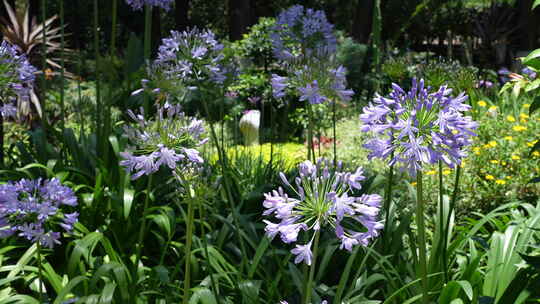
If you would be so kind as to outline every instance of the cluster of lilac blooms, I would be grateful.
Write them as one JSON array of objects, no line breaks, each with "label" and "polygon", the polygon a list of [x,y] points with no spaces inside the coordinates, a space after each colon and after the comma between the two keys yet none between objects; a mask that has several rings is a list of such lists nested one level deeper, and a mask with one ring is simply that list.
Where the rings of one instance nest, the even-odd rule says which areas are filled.
[{"label": "cluster of lilac blooms", "polygon": [[325,63],[308,65],[292,73],[287,77],[274,74],[272,76],[271,83],[274,97],[278,99],[285,96],[287,88],[296,89],[295,93],[300,96],[300,101],[306,101],[312,104],[321,104],[327,102],[334,102],[338,100],[346,102],[350,101],[354,94],[353,90],[347,88],[346,74],[346,70],[343,66],[339,66],[333,69],[331,61],[326,61]]},{"label": "cluster of lilac blooms", "polygon": [[481,80],[476,83],[475,88],[484,88],[488,89],[493,87],[493,82],[492,82],[488,80]]},{"label": "cluster of lilac blooms", "polygon": [[271,80],[273,96],[278,99],[284,97],[288,89],[300,97],[300,101],[306,101],[312,104],[321,104],[325,102],[349,101],[355,92],[347,88],[346,69],[336,64],[334,58],[336,50],[335,45],[336,41],[332,31],[333,27],[326,19],[324,12],[305,9],[301,5],[296,5],[282,12],[279,16],[271,38],[274,46],[275,56],[282,61],[282,65],[287,72],[287,77],[273,74]]},{"label": "cluster of lilac blooms", "polygon": [[190,172],[198,171],[204,161],[199,152],[196,148],[207,142],[208,139],[204,137],[205,131],[202,121],[185,115],[177,105],[166,105],[158,108],[155,120],[145,120],[142,108],[140,114],[135,114],[132,110],[128,111],[129,116],[135,121],[134,126],[125,126],[125,134],[132,145],[127,152],[120,152],[124,159],[120,163],[129,172],[134,174],[130,178],[134,179],[157,172],[162,165],[172,170],[176,177],[181,177]]},{"label": "cluster of lilac blooms", "polygon": [[525,75],[529,78],[531,79],[535,79],[537,77],[537,73],[529,68],[527,67],[526,67],[521,70],[521,73]]},{"label": "cluster of lilac blooms", "polygon": [[37,242],[46,247],[53,248],[55,244],[60,244],[61,232],[52,231],[60,226],[66,232],[71,233],[79,215],[77,212],[65,213],[64,208],[75,207],[77,204],[77,199],[73,191],[68,187],[61,184],[58,179],[43,180],[42,178],[35,180],[29,180],[25,179],[15,182],[9,182],[0,186],[0,237],[3,238],[16,234],[34,243]]},{"label": "cluster of lilac blooms", "polygon": [[341,243],[340,248],[351,251],[353,246],[358,245],[366,246],[372,238],[377,237],[384,225],[377,219],[382,198],[376,194],[364,194],[360,196],[353,196],[353,190],[361,190],[361,181],[365,179],[362,169],[358,168],[354,173],[341,170],[341,164],[334,171],[328,161],[320,158],[315,165],[309,159],[299,164],[299,175],[295,180],[296,188],[291,185],[283,173],[279,173],[283,183],[296,195],[293,199],[281,188],[265,194],[263,205],[266,209],[263,214],[267,216],[272,215],[280,222],[276,223],[264,219],[267,237],[273,238],[279,234],[283,243],[296,243],[300,232],[312,233],[305,244],[298,244],[290,251],[296,256],[295,263],[304,261],[307,265],[311,265],[312,259],[312,244],[315,234],[314,232],[326,227],[333,228]]},{"label": "cluster of lilac blooms", "polygon": [[193,28],[189,30],[181,32],[175,31],[171,31],[171,36],[162,40],[162,44],[159,48],[158,56],[154,63],[153,69],[163,74],[166,79],[173,80],[179,79],[195,88],[203,81],[209,80],[216,84],[223,84],[227,78],[228,74],[233,72],[229,66],[224,63],[223,45],[218,42],[213,32],[209,30],[201,30],[197,28]]},{"label": "cluster of lilac blooms", "polygon": [[273,44],[274,53],[277,58],[285,61],[302,59],[306,57],[321,56],[330,53],[334,53],[336,49],[336,38],[333,33],[333,26],[327,20],[325,13],[319,10],[307,9],[300,5],[295,5],[281,12],[277,18],[271,37]]},{"label": "cluster of lilac blooms", "polygon": [[140,10],[146,5],[148,5],[152,7],[160,7],[166,10],[169,10],[174,0],[126,0],[127,4],[131,6],[134,10]]},{"label": "cluster of lilac blooms", "polygon": [[20,54],[15,46],[10,45],[7,41],[3,41],[0,45],[0,97],[4,104],[0,104],[0,111],[3,117],[15,116],[16,112],[16,108],[6,101],[15,100],[17,97],[23,99],[28,99],[29,95],[34,83],[36,70],[29,62],[24,54]]},{"label": "cluster of lilac blooms", "polygon": [[424,81],[413,79],[410,91],[405,91],[396,84],[392,84],[393,89],[388,98],[377,95],[371,103],[363,109],[360,119],[363,124],[361,128],[362,132],[371,132],[375,135],[363,146],[371,150],[369,158],[388,158],[391,165],[401,163],[413,175],[422,168],[422,164],[432,164],[442,161],[451,167],[459,165],[462,158],[467,155],[465,148],[472,143],[472,137],[477,135],[472,131],[479,126],[469,117],[463,114],[472,107],[464,103],[468,97],[462,93],[455,97],[451,97],[452,89],[442,85],[438,90],[434,91],[424,85]]}]

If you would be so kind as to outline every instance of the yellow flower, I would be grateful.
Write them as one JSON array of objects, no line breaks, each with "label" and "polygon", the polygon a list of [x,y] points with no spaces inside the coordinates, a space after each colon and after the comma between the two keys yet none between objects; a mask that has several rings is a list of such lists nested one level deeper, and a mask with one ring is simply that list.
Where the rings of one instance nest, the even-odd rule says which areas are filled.
[{"label": "yellow flower", "polygon": [[475,155],[480,155],[480,152],[481,148],[479,147],[475,147],[474,146],[473,151]]},{"label": "yellow flower", "polygon": [[507,183],[506,182],[505,180],[498,179],[494,182],[497,184],[503,185]]},{"label": "yellow flower", "polygon": [[514,140],[513,139],[513,137],[511,136],[505,136],[504,139],[510,141]]},{"label": "yellow flower", "polygon": [[444,169],[442,172],[443,175],[449,175],[451,172],[452,171],[448,169]]},{"label": "yellow flower", "polygon": [[513,126],[513,130],[517,132],[523,131],[528,129],[527,128],[527,127],[519,125],[515,125],[517,126]]},{"label": "yellow flower", "polygon": [[522,113],[520,114],[520,118],[525,119],[529,118],[530,117],[526,114]]},{"label": "yellow flower", "polygon": [[515,116],[509,115],[506,117],[509,122],[515,122],[516,121],[514,117]]},{"label": "yellow flower", "polygon": [[426,175],[435,175],[436,173],[436,171],[434,170],[429,170],[431,171],[426,171]]},{"label": "yellow flower", "polygon": [[411,186],[416,186],[417,184],[417,182],[411,182]]},{"label": "yellow flower", "polygon": [[486,180],[493,180],[494,178],[495,177],[491,175],[487,175],[485,176]]},{"label": "yellow flower", "polygon": [[477,102],[478,106],[482,107],[486,107],[487,105],[486,101],[482,100],[481,100]]},{"label": "yellow flower", "polygon": [[506,176],[506,179],[510,180],[511,178],[512,180],[512,176]]},{"label": "yellow flower", "polygon": [[489,111],[496,111],[498,109],[497,106],[490,106],[489,109]]},{"label": "yellow flower", "polygon": [[536,157],[539,157],[540,156],[540,152],[539,151],[536,151],[532,152],[532,155]]},{"label": "yellow flower", "polygon": [[532,147],[539,141],[537,140],[533,140],[535,141],[528,142],[527,145],[528,147]]},{"label": "yellow flower", "polygon": [[491,141],[487,144],[491,147],[496,147],[497,146],[497,142],[495,141]]},{"label": "yellow flower", "polygon": [[500,162],[497,160],[490,160],[490,163],[494,164],[498,164]]},{"label": "yellow flower", "polygon": [[512,155],[511,158],[514,160],[520,160],[520,157],[516,155]]},{"label": "yellow flower", "polygon": [[523,108],[530,108],[530,104],[527,103],[523,105]]},{"label": "yellow flower", "polygon": [[508,162],[503,161],[502,160],[501,165],[505,166],[507,163]]}]

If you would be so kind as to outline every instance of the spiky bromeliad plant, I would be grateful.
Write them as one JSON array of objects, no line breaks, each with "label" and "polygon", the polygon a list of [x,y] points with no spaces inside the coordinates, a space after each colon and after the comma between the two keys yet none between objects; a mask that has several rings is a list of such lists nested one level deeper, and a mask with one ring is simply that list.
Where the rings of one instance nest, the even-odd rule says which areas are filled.
[{"label": "spiky bromeliad plant", "polygon": [[[24,10],[18,11],[11,7],[7,1],[3,0],[4,5],[8,14],[8,18],[0,17],[0,30],[4,40],[18,47],[22,54],[24,54],[33,65],[39,67],[43,73],[50,68],[52,74],[58,73],[60,76],[61,72],[54,72],[62,69],[62,65],[58,62],[61,58],[54,57],[62,53],[70,53],[72,50],[63,46],[59,40],[62,36],[62,27],[55,27],[54,24],[58,19],[57,15],[53,16],[41,23],[38,23],[36,16],[30,16],[29,8],[27,5]],[[34,90],[30,90],[30,100],[23,100],[19,107],[24,115],[30,115],[30,104],[26,101],[31,101],[39,117],[43,114],[41,104]],[[42,66],[43,49],[46,53],[45,66]],[[68,72],[64,71],[64,76],[69,77],[75,76]],[[46,47],[42,47],[44,43]]]}]

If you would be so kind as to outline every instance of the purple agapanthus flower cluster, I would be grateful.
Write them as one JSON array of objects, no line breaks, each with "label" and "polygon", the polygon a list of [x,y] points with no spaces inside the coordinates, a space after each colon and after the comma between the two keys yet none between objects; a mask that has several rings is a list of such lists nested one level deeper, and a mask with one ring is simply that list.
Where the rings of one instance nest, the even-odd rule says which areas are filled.
[{"label": "purple agapanthus flower cluster", "polygon": [[77,199],[73,191],[68,187],[61,184],[57,178],[49,179],[45,180],[41,179],[31,180],[23,179],[16,182],[9,182],[0,186],[0,237],[4,238],[15,234],[32,242],[40,242],[41,245],[51,248],[56,244],[60,244],[61,233],[52,229],[61,228],[66,232],[71,233],[79,215],[77,212],[66,213],[65,208],[74,207],[77,205]]},{"label": "purple agapanthus flower cluster", "polygon": [[329,23],[324,12],[319,10],[307,9],[300,5],[295,5],[281,12],[277,18],[271,37],[275,56],[281,60],[295,60],[304,57],[320,56],[329,53],[334,53],[336,49],[336,38],[333,32],[333,25]]},{"label": "purple agapanthus flower cluster", "polygon": [[537,77],[537,73],[531,69],[527,67],[526,67],[521,70],[521,73],[525,75],[529,78],[531,79],[535,79]]},{"label": "purple agapanthus flower cluster", "polygon": [[10,116],[14,116],[16,113],[16,109],[13,105],[6,103],[17,98],[28,99],[35,79],[36,68],[31,65],[24,54],[20,54],[15,46],[11,45],[4,40],[0,45],[0,98],[5,105],[0,104],[3,117]]},{"label": "purple agapanthus flower cluster", "polygon": [[129,172],[133,173],[131,178],[134,179],[157,172],[162,165],[172,170],[176,177],[181,177],[190,172],[197,171],[204,161],[199,152],[196,148],[205,143],[208,138],[204,137],[205,131],[202,121],[185,115],[178,106],[166,104],[158,109],[155,120],[146,120],[142,109],[140,114],[136,114],[129,109],[128,115],[135,121],[135,125],[126,127],[125,134],[133,146],[126,152],[120,153],[124,159],[120,163]]},{"label": "purple agapanthus flower cluster", "polygon": [[463,102],[468,98],[462,93],[455,97],[451,97],[452,89],[442,85],[438,90],[434,91],[424,85],[424,81],[413,79],[412,88],[407,92],[396,84],[392,84],[393,89],[388,98],[377,95],[371,103],[363,109],[360,119],[363,124],[361,128],[362,132],[372,132],[375,137],[370,140],[363,146],[371,150],[369,157],[388,159],[390,164],[401,163],[413,175],[422,168],[423,164],[431,164],[441,161],[452,167],[459,163],[467,154],[464,148],[472,143],[472,137],[477,135],[472,131],[479,126],[469,117],[463,114],[471,108]]},{"label": "purple agapanthus flower cluster", "polygon": [[346,74],[346,70],[342,65],[335,68],[332,67],[332,62],[328,61],[325,63],[316,63],[311,65],[307,65],[297,70],[288,77],[272,74],[271,82],[273,95],[276,99],[283,98],[286,94],[286,88],[292,89],[294,93],[298,95],[300,101],[306,101],[312,104],[321,104],[327,102],[334,102],[338,101],[349,102],[354,94],[353,90],[347,88]]},{"label": "purple agapanthus flower cluster", "polygon": [[488,80],[480,80],[475,84],[475,88],[484,88],[488,89],[493,87],[493,82],[492,82]]},{"label": "purple agapanthus flower cluster", "polygon": [[347,88],[346,69],[335,62],[336,41],[333,31],[333,27],[327,20],[324,12],[305,8],[300,5],[295,5],[281,13],[278,18],[272,34],[275,56],[281,60],[281,64],[287,72],[287,77],[273,74],[271,79],[273,96],[278,99],[285,96],[288,87],[293,94],[298,95],[301,101],[306,101],[312,104],[321,104],[326,102],[349,101],[355,92]]},{"label": "purple agapanthus flower cluster", "polygon": [[294,192],[295,198],[291,197],[281,188],[265,194],[263,205],[266,209],[262,215],[273,216],[280,222],[276,223],[264,219],[266,226],[265,230],[268,237],[273,238],[279,234],[284,243],[296,243],[301,231],[313,232],[306,244],[298,244],[290,251],[296,256],[295,263],[299,263],[303,261],[309,266],[312,261],[312,253],[311,248],[315,232],[325,227],[331,227],[335,232],[341,243],[340,248],[351,251],[353,246],[358,245],[366,246],[370,240],[378,236],[379,230],[383,228],[383,224],[377,220],[382,198],[376,194],[364,194],[360,196],[353,196],[353,190],[361,190],[361,182],[365,179],[362,169],[358,168],[355,172],[342,171],[339,165],[336,171],[331,169],[327,160],[319,159],[315,165],[308,159],[299,165],[299,176],[295,180],[296,187],[290,184],[284,174],[279,173],[283,183]]},{"label": "purple agapanthus flower cluster", "polygon": [[148,5],[152,7],[160,7],[166,10],[169,10],[174,0],[126,0],[126,3],[131,6],[134,10],[140,10],[146,5]]},{"label": "purple agapanthus flower cluster", "polygon": [[154,63],[155,69],[163,73],[166,78],[171,79],[179,79],[197,87],[201,81],[209,80],[214,83],[219,84],[223,84],[227,78],[227,75],[234,72],[224,62],[223,45],[219,43],[212,31],[208,30],[201,30],[197,28],[193,28],[189,30],[181,32],[175,31],[171,31],[171,36],[162,40],[162,44],[159,48],[158,56]]}]

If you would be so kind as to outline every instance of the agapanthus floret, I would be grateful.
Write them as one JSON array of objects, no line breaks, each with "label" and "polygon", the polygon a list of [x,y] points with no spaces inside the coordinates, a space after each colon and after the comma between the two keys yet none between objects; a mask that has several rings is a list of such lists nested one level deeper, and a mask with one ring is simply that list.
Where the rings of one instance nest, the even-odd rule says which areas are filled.
[{"label": "agapanthus floret", "polygon": [[405,91],[396,84],[392,84],[392,89],[388,99],[377,94],[372,103],[363,109],[360,119],[363,124],[361,128],[362,132],[370,132],[375,136],[363,146],[371,150],[369,158],[378,158],[389,159],[389,164],[401,163],[413,176],[425,164],[433,164],[441,160],[452,168],[460,164],[462,159],[467,155],[465,147],[472,143],[472,137],[476,135],[473,131],[479,126],[469,117],[464,115],[471,107],[463,102],[468,98],[463,92],[456,97],[451,96],[452,90],[446,86],[441,86],[438,90],[434,91],[424,85],[424,81],[413,79],[410,91]]},{"label": "agapanthus floret", "polygon": [[71,233],[74,225],[78,219],[78,213],[74,212],[66,213],[66,209],[71,209],[77,205],[77,199],[72,189],[61,184],[57,178],[44,180],[40,178],[36,180],[30,180],[24,179],[15,182],[11,181],[0,186],[0,237],[8,237],[16,234],[34,243],[39,241],[42,246],[51,248],[60,243],[61,233],[52,229],[61,228],[66,232]]},{"label": "agapanthus floret", "polygon": [[271,79],[273,95],[276,98],[281,98],[285,96],[287,88],[294,88],[294,92],[299,96],[300,101],[307,101],[311,104],[320,104],[328,101],[333,102],[339,101],[346,102],[350,101],[355,92],[347,88],[346,73],[346,69],[341,66],[334,67],[334,62],[331,60],[320,61],[316,60],[300,67],[295,67],[291,65],[285,65],[289,71],[289,77],[285,77],[273,74]]},{"label": "agapanthus floret", "polygon": [[121,152],[123,159],[120,163],[128,172],[133,173],[131,179],[136,179],[144,175],[149,175],[158,171],[161,166],[167,167],[177,174],[198,170],[200,166],[204,161],[196,148],[200,146],[206,142],[205,131],[202,121],[185,115],[178,106],[166,104],[165,106],[159,107],[154,119],[150,120],[145,119],[143,109],[139,115],[130,110],[127,112],[135,124],[125,128],[125,133],[131,144],[129,151]]},{"label": "agapanthus floret", "polygon": [[152,7],[160,7],[166,10],[169,10],[174,0],[126,0],[126,3],[131,6],[134,10],[140,10],[146,5],[148,5]]},{"label": "agapanthus floret", "polygon": [[307,56],[317,56],[326,53],[334,53],[336,49],[336,39],[333,33],[333,26],[328,21],[324,12],[319,10],[307,9],[300,5],[295,5],[281,12],[277,18],[271,37],[275,56],[281,60],[292,60]]},{"label": "agapanthus floret", "polygon": [[193,28],[189,30],[180,32],[176,31],[171,31],[171,36],[162,40],[162,44],[159,48],[157,59],[153,63],[152,71],[160,74],[167,79],[174,80],[178,80],[192,86],[197,87],[204,81],[210,81],[216,84],[223,84],[229,75],[234,75],[236,71],[224,62],[223,45],[219,43],[212,31]]},{"label": "agapanthus floret", "polygon": [[354,196],[355,190],[361,190],[362,186],[360,182],[365,179],[362,169],[358,168],[355,172],[347,172],[338,167],[335,171],[327,160],[319,159],[316,164],[306,160],[298,165],[299,176],[295,178],[295,187],[290,183],[284,174],[280,172],[280,177],[283,183],[294,193],[294,197],[290,197],[281,187],[265,194],[263,215],[275,217],[279,222],[264,220],[266,234],[270,239],[278,235],[284,243],[296,243],[302,231],[311,234],[305,244],[298,244],[290,251],[296,256],[295,263],[303,262],[310,265],[312,257],[311,249],[315,234],[314,232],[326,228],[333,229],[336,235],[341,242],[341,248],[351,251],[353,246],[358,245],[366,246],[370,240],[378,236],[379,230],[383,228],[383,224],[377,219],[382,198],[377,194],[364,194],[360,196]]},{"label": "agapanthus floret", "polygon": [[21,54],[15,46],[11,45],[5,41],[0,44],[0,98],[4,104],[2,108],[2,115],[13,116],[15,108],[7,102],[16,98],[27,99],[33,86],[35,78],[36,68],[31,65],[24,54]]}]

